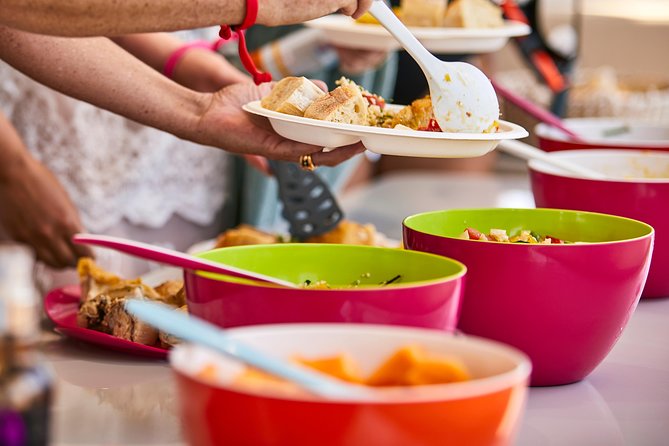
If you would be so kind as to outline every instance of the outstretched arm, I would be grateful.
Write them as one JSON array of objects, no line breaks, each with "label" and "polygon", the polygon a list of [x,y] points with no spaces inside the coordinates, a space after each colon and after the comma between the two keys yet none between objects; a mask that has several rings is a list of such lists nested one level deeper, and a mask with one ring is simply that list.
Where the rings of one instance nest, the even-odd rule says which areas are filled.
[{"label": "outstretched arm", "polygon": [[236,84],[213,93],[199,93],[178,85],[143,63],[106,38],[88,38],[80,39],[51,37],[27,33],[0,26],[0,57],[32,78],[54,89],[144,124],[169,132],[184,139],[242,154],[254,154],[282,160],[297,161],[300,155],[314,154],[313,159],[316,164],[334,165],[362,151],[362,146],[354,146],[325,153],[318,147],[286,140],[275,133],[265,119],[254,119],[240,108],[243,104],[260,98],[269,92],[270,85]]},{"label": "outstretched arm", "polygon": [[[94,36],[113,36],[141,32],[170,31],[182,29],[191,29],[223,24],[241,24],[246,14],[246,0],[118,0],[114,1],[102,0],[0,0],[0,24],[35,33],[77,37]],[[270,26],[298,23],[338,11],[358,17],[369,8],[372,0],[258,0],[258,12],[257,23]]]},{"label": "outstretched arm", "polygon": [[[180,84],[196,91],[207,92],[214,92],[228,85],[240,82],[251,82],[251,78],[237,69],[220,54],[205,48],[191,48],[181,56],[176,65],[171,78]],[[184,42],[172,35],[165,33],[145,33],[126,35],[111,39],[139,59],[162,73],[168,59],[174,52],[183,46]]]}]

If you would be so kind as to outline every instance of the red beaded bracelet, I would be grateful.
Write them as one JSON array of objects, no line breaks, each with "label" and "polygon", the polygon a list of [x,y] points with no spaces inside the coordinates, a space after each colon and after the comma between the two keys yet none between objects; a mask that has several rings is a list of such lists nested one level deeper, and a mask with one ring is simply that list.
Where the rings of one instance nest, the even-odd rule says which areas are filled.
[{"label": "red beaded bracelet", "polygon": [[244,31],[252,26],[256,22],[258,11],[258,0],[246,0],[246,16],[241,25],[231,27],[227,25],[222,25],[219,34],[221,38],[226,40],[231,38],[234,31],[239,37],[239,53],[240,59],[244,67],[253,78],[256,85],[266,82],[270,82],[272,79],[271,74],[259,71],[256,67],[247,49]]}]

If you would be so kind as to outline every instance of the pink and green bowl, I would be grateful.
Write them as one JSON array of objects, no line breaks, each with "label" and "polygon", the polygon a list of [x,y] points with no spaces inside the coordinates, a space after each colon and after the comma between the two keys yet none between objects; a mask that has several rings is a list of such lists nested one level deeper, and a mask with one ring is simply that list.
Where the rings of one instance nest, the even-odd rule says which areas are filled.
[{"label": "pink and green bowl", "polygon": [[[637,305],[648,274],[654,238],[653,227],[639,221],[604,214],[550,209],[460,209],[424,213],[408,217],[403,223],[404,244],[408,249],[438,254],[459,260],[468,267],[468,278],[458,327],[466,333],[496,340],[512,345],[528,354],[533,364],[532,385],[539,386],[568,384],[582,380],[597,367],[616,343]],[[585,243],[559,245],[502,243],[460,239],[460,235],[467,226],[486,233],[492,228],[506,229],[510,234],[524,228],[570,241]]]},{"label": "pink and green bowl", "polygon": [[[266,283],[200,272],[185,271],[185,283],[189,312],[221,327],[232,327],[263,324],[309,322],[344,322],[411,326],[453,331],[456,327],[463,290],[463,284],[466,268],[462,263],[436,255],[398,249],[348,245],[320,244],[274,244],[223,248],[198,254],[203,258],[258,272],[296,283],[326,281],[332,289],[297,288],[281,287]],[[396,282],[383,286],[378,285],[398,275],[402,276]]]}]

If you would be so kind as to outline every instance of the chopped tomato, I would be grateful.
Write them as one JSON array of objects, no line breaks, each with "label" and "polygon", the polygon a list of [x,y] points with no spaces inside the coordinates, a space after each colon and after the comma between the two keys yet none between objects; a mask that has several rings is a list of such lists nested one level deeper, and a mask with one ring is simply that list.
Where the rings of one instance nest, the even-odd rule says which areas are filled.
[{"label": "chopped tomato", "polygon": [[379,96],[374,94],[363,94],[363,97],[368,101],[369,105],[376,105],[380,107],[383,110],[386,104],[385,100]]},{"label": "chopped tomato", "polygon": [[466,228],[467,234],[468,232],[469,239],[474,240],[480,240],[482,237],[482,233],[479,231],[473,228],[468,228],[470,227]]},{"label": "chopped tomato", "polygon": [[433,119],[430,119],[427,126],[419,128],[418,130],[423,131],[440,132],[442,131],[436,119],[432,118]]},{"label": "chopped tomato", "polygon": [[564,244],[564,240],[563,242],[561,239],[551,236],[546,236],[546,238],[550,238],[551,240],[551,244]]}]

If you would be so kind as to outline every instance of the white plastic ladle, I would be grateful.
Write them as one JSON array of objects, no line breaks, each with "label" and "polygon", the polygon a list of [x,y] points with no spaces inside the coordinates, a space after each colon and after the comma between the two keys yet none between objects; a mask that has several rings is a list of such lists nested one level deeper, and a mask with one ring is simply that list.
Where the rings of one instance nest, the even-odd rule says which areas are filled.
[{"label": "white plastic ladle", "polygon": [[380,24],[385,27],[416,61],[427,78],[435,117],[443,132],[461,132],[480,133],[489,129],[499,117],[499,106],[495,90],[486,75],[473,65],[462,62],[443,62],[429,52],[423,46],[382,0],[375,0],[369,10],[370,14],[377,19]]},{"label": "white plastic ladle", "polygon": [[522,142],[514,140],[503,140],[498,144],[498,149],[503,151],[509,154],[528,161],[533,160],[537,160],[573,174],[590,179],[597,179],[602,180],[610,178],[599,172],[572,162],[564,160],[560,158],[551,156],[544,151]]}]

